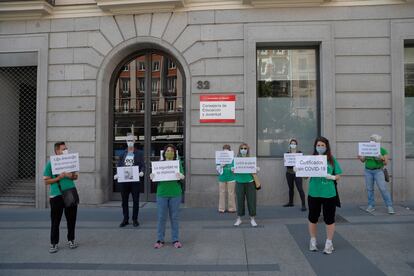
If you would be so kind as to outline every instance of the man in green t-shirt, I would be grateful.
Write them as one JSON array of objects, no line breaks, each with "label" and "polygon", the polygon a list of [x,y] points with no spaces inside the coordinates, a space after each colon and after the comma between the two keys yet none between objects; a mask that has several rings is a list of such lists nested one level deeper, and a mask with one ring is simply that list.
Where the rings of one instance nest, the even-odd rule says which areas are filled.
[{"label": "man in green t-shirt", "polygon": [[[50,185],[50,198],[51,220],[51,236],[50,234],[51,243],[49,251],[51,253],[55,253],[58,251],[59,235],[59,228],[61,219],[64,211],[67,222],[68,234],[67,236],[69,248],[73,249],[77,247],[75,240],[75,230],[77,211],[77,206],[65,207],[61,191],[76,187],[75,186],[74,182],[78,177],[77,173],[68,173],[64,172],[58,175],[52,175],[52,167],[49,159],[44,169],[44,177],[45,185]],[[64,142],[57,142],[54,146],[54,151],[56,155],[68,154],[68,150]]]}]

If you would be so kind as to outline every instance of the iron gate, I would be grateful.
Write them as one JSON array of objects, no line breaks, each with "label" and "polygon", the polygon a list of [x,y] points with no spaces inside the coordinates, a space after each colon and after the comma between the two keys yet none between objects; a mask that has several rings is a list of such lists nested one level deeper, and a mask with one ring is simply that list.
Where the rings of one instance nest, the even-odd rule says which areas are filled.
[{"label": "iron gate", "polygon": [[0,203],[7,204],[13,203],[34,205],[35,201],[36,147],[36,104],[37,66],[26,66],[24,67],[0,67],[0,118],[0,157]]}]

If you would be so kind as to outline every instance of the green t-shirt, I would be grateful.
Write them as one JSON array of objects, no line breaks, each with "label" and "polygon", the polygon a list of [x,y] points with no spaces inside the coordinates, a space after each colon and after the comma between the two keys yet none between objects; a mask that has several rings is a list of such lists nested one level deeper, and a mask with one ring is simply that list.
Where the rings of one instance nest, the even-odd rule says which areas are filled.
[{"label": "green t-shirt", "polygon": [[[365,157],[365,168],[370,169],[379,169],[383,168],[384,164],[385,163],[381,160],[376,159],[378,158],[372,157]],[[380,150],[381,155],[383,156],[388,154],[387,150],[381,147]]]},{"label": "green t-shirt", "polygon": [[[59,181],[61,188],[63,191],[75,187],[74,181],[73,180],[66,177],[65,177]],[[57,183],[54,183],[50,185],[50,197],[53,197],[61,195],[61,193]],[[57,177],[57,175],[53,175],[52,172],[51,163],[52,162],[48,161],[44,169],[44,173],[42,174],[46,177],[50,177],[53,178]]]},{"label": "green t-shirt", "polygon": [[[157,196],[162,197],[176,197],[181,195],[182,191],[181,186],[178,180],[174,180],[170,181],[160,181],[157,186]],[[184,174],[183,173],[184,171],[181,162],[180,161],[180,173]]]},{"label": "green t-shirt", "polygon": [[218,176],[218,180],[221,182],[228,182],[235,181],[235,176],[231,169],[234,165],[234,161],[233,160],[232,164],[226,164],[223,168],[223,173]]},{"label": "green t-shirt", "polygon": [[[328,198],[335,197],[336,195],[335,185],[333,180],[329,180],[324,177],[312,177],[310,178],[308,195],[314,197]],[[328,161],[328,166],[327,170],[328,174],[334,175],[333,174],[337,175],[342,174],[342,170],[339,164],[335,158],[333,156],[334,165],[334,169],[332,166]]]}]

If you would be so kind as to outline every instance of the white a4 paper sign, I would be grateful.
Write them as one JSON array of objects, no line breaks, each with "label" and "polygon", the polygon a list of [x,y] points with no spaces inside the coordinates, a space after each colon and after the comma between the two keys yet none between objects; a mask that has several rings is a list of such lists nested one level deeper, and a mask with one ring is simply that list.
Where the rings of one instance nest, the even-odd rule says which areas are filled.
[{"label": "white a4 paper sign", "polygon": [[295,166],[295,162],[296,156],[301,156],[304,154],[302,153],[285,153],[284,156],[284,166],[288,167],[292,167]]},{"label": "white a4 paper sign", "polygon": [[217,151],[216,150],[215,155],[216,164],[223,165],[230,164],[233,162],[234,156],[234,152],[232,151]]},{"label": "white a4 paper sign", "polygon": [[161,161],[151,162],[152,170],[152,174],[154,174],[154,178],[151,180],[155,182],[161,181],[165,181],[178,180],[177,175],[180,171],[179,162],[181,161],[177,160],[173,160],[175,161]]},{"label": "white a4 paper sign", "polygon": [[358,155],[362,156],[371,157],[376,157],[380,155],[380,143],[372,142],[360,142],[362,143],[358,143]]},{"label": "white a4 paper sign", "polygon": [[64,172],[75,172],[79,171],[79,154],[77,153],[70,153],[72,154],[56,155],[50,157],[50,158],[52,170],[52,174],[54,175],[58,175]]},{"label": "white a4 paper sign", "polygon": [[325,155],[312,155],[310,156],[296,156],[295,161],[296,176],[299,177],[326,177],[327,175],[327,156]]},{"label": "white a4 paper sign", "polygon": [[139,166],[126,166],[122,167],[117,167],[118,183],[129,182],[139,182]]},{"label": "white a4 paper sign", "polygon": [[257,167],[257,162],[256,157],[237,157],[235,158],[234,159],[234,173],[256,173]]}]

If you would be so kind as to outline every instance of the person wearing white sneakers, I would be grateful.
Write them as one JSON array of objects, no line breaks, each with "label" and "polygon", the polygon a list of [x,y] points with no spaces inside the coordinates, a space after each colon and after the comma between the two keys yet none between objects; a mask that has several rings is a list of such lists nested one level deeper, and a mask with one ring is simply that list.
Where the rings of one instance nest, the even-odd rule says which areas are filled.
[{"label": "person wearing white sneakers", "polygon": [[309,225],[308,225],[310,237],[310,243],[309,247],[310,251],[318,251],[316,238],[317,230],[317,223],[322,209],[323,212],[323,216],[326,227],[327,238],[325,243],[325,247],[322,253],[331,254],[334,249],[332,241],[335,230],[335,217],[336,207],[338,203],[337,193],[335,185],[335,181],[339,179],[342,170],[337,161],[332,154],[328,139],[319,136],[315,141],[314,146],[314,151],[313,155],[327,155],[328,166],[327,169],[328,175],[325,177],[311,177],[309,182],[308,203],[309,214],[308,215]]},{"label": "person wearing white sneakers", "polygon": [[[388,154],[387,150],[380,146],[380,155],[377,157],[370,157],[358,156],[358,158],[361,162],[365,163],[365,171],[364,169],[366,186],[368,198],[368,206],[366,211],[372,213],[375,209],[374,183],[376,183],[380,191],[385,204],[387,208],[389,214],[395,214],[395,213],[391,196],[388,190],[387,190],[384,171],[384,166],[386,166],[388,162]],[[373,133],[370,137],[370,141],[373,142],[380,143],[382,138],[381,136]]]},{"label": "person wearing white sneakers", "polygon": [[[245,199],[247,200],[247,204],[250,218],[250,222],[252,227],[257,227],[257,224],[255,220],[256,212],[256,186],[254,180],[253,175],[249,173],[235,173],[236,187],[237,216],[238,216],[234,226],[238,226],[242,224],[242,218],[245,214]],[[245,142],[239,146],[238,157],[249,157],[249,147]],[[231,170],[234,171],[234,166]],[[259,168],[256,169],[259,170]]]}]

